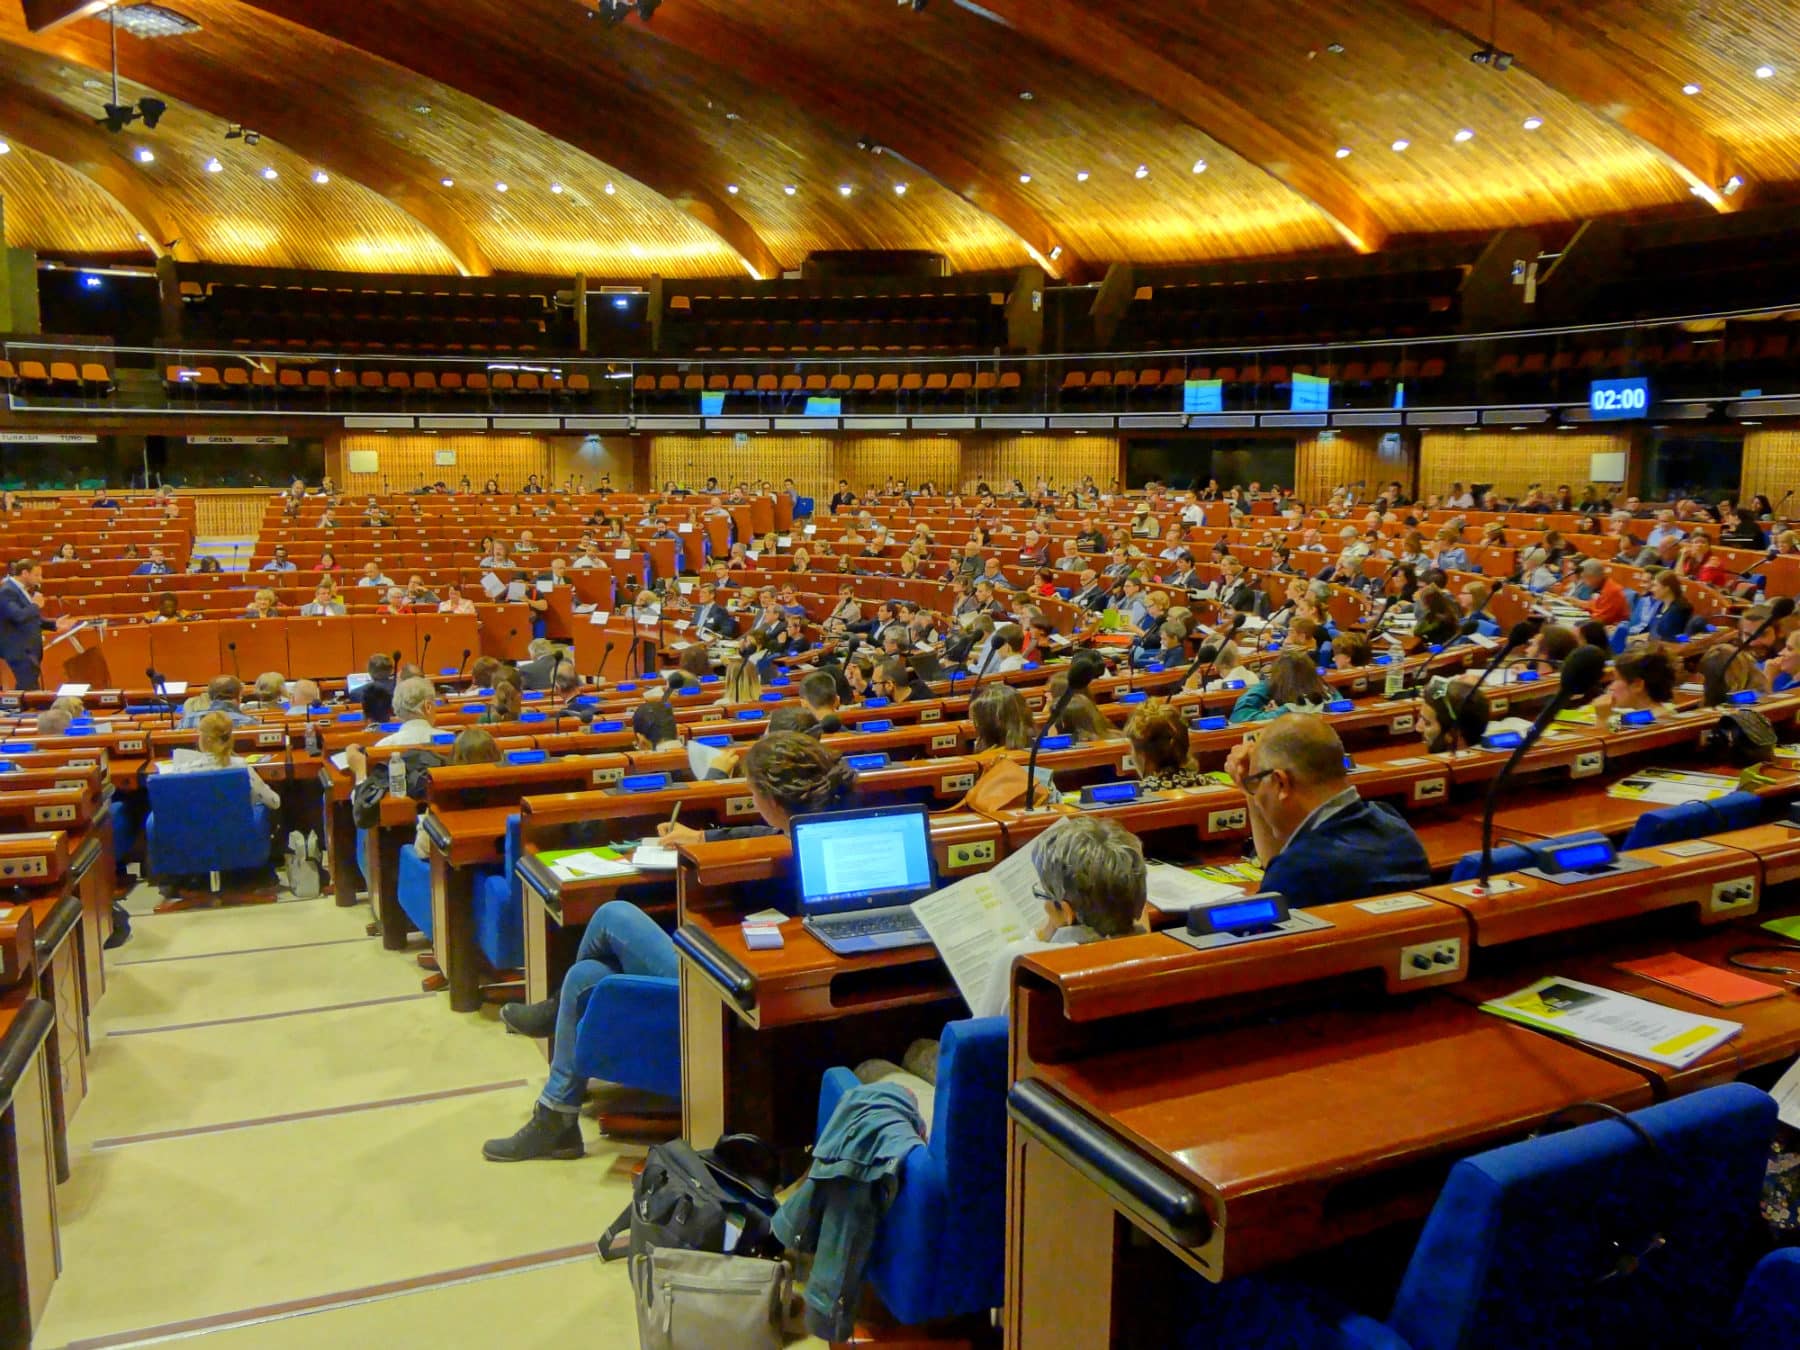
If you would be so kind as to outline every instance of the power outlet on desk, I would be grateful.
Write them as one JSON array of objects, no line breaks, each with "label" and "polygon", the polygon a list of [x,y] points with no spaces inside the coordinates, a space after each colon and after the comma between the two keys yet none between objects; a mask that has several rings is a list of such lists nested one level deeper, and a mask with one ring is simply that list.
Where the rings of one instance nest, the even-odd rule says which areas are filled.
[{"label": "power outlet on desk", "polygon": [[1415,727],[1416,716],[1411,713],[1395,716],[1390,723],[1390,734],[1395,735],[1400,735],[1412,732]]},{"label": "power outlet on desk", "polygon": [[945,795],[962,792],[966,792],[973,788],[977,776],[971,772],[946,775],[940,779],[940,793]]},{"label": "power outlet on desk", "polygon": [[592,786],[602,786],[618,783],[623,776],[624,770],[622,766],[597,768],[592,771],[591,782]]},{"label": "power outlet on desk", "polygon": [[1596,776],[1604,770],[1604,752],[1599,750],[1581,752],[1575,756],[1571,764],[1570,776],[1573,780]]},{"label": "power outlet on desk", "polygon": [[1505,715],[1510,707],[1508,700],[1503,697],[1489,699],[1490,718],[1496,718]]},{"label": "power outlet on desk", "polygon": [[122,739],[118,744],[118,751],[123,754],[143,754],[146,745],[142,739]]},{"label": "power outlet on desk", "polygon": [[953,749],[957,746],[957,737],[955,733],[932,736],[931,745],[932,750]]},{"label": "power outlet on desk", "polygon": [[78,791],[85,790],[87,783],[85,779],[75,779],[71,780],[60,780],[53,783],[53,790],[73,790]]},{"label": "power outlet on desk", "polygon": [[285,745],[285,731],[277,729],[273,730],[261,730],[257,731],[256,745],[264,747],[280,747]]},{"label": "power outlet on desk", "polygon": [[1463,963],[1463,944],[1461,938],[1447,938],[1432,942],[1409,945],[1401,949],[1399,960],[1399,980],[1406,981],[1448,973],[1459,969]]},{"label": "power outlet on desk", "polygon": [[41,824],[71,822],[77,818],[76,806],[70,805],[51,805],[34,808],[34,823]]},{"label": "power outlet on desk", "polygon": [[757,811],[753,799],[748,796],[729,798],[725,804],[725,814],[728,819],[757,815]]},{"label": "power outlet on desk", "polygon": [[1708,904],[1709,913],[1716,914],[1733,911],[1754,909],[1757,899],[1757,882],[1754,876],[1713,883]]},{"label": "power outlet on desk", "polygon": [[1247,828],[1247,812],[1245,808],[1232,809],[1208,812],[1206,834],[1213,835],[1229,832],[1240,832]]},{"label": "power outlet on desk", "polygon": [[45,878],[48,874],[48,860],[42,856],[23,856],[0,860],[0,878]]},{"label": "power outlet on desk", "polygon": [[921,709],[920,722],[934,722],[942,720],[942,709],[934,706]]},{"label": "power outlet on desk", "polygon": [[1444,800],[1447,790],[1447,779],[1440,777],[1420,780],[1413,784],[1411,798],[1413,803]]},{"label": "power outlet on desk", "polygon": [[948,851],[948,864],[951,871],[993,863],[995,856],[995,843],[989,839],[975,842],[951,844]]}]

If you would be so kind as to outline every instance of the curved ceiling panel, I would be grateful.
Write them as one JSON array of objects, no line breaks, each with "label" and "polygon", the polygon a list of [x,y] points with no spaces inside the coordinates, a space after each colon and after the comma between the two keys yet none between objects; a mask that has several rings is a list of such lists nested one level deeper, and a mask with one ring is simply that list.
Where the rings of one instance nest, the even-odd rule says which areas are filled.
[{"label": "curved ceiling panel", "polygon": [[137,227],[112,198],[81,174],[9,137],[4,111],[0,109],[0,138],[12,148],[0,158],[0,204],[3,208],[5,245],[36,249],[40,254],[81,256],[130,255],[147,258],[147,245],[139,240]]}]

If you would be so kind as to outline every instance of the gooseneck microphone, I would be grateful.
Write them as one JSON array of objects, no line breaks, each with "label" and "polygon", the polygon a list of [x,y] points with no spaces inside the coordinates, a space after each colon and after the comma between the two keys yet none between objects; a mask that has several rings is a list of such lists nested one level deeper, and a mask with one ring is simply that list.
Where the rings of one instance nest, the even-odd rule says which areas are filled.
[{"label": "gooseneck microphone", "polygon": [[605,684],[605,670],[607,661],[613,651],[616,644],[609,640],[604,647],[596,678],[596,684]]},{"label": "gooseneck microphone", "polygon": [[1581,645],[1565,660],[1560,671],[1561,684],[1556,693],[1539,714],[1499,772],[1490,782],[1484,805],[1482,820],[1482,850],[1478,894],[1486,894],[1492,871],[1493,819],[1500,788],[1522,758],[1537,742],[1558,713],[1575,700],[1592,694],[1603,678],[1608,657],[1596,647]]},{"label": "gooseneck microphone", "polygon": [[1531,642],[1541,627],[1541,621],[1536,623],[1529,620],[1521,620],[1509,629],[1505,642],[1483,670],[1474,687],[1478,691],[1491,674],[1517,649]]},{"label": "gooseneck microphone", "polygon": [[429,670],[425,663],[425,658],[429,648],[433,634],[426,632],[423,637],[417,656],[417,662],[421,668],[421,672],[429,679]]},{"label": "gooseneck microphone", "polygon": [[239,667],[237,652],[237,643],[233,640],[227,643],[228,649],[231,655],[234,677],[238,679],[241,684],[241,671]]},{"label": "gooseneck microphone", "polygon": [[1734,660],[1737,653],[1749,648],[1769,630],[1793,614],[1797,604],[1792,597],[1782,596],[1771,602],[1769,615],[1761,624],[1748,635],[1740,639],[1734,648],[1731,660]]},{"label": "gooseneck microphone", "polygon": [[1027,785],[1025,809],[1032,810],[1036,790],[1035,765],[1044,739],[1076,693],[1085,691],[1105,669],[1104,660],[1094,651],[1082,650],[1072,658],[1067,673],[1065,689],[1034,737],[1027,765]]},{"label": "gooseneck microphone", "polygon": [[462,652],[461,658],[456,674],[459,679],[463,674],[471,655],[471,649],[464,648]]}]

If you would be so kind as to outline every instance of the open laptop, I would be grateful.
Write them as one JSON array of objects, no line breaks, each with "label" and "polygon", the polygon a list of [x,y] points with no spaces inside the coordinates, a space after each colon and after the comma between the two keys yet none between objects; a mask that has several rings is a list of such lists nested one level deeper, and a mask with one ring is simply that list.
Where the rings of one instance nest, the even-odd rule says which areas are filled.
[{"label": "open laptop", "polygon": [[927,809],[922,803],[794,816],[790,828],[803,926],[834,954],[851,955],[927,943],[931,940],[912,914],[911,904],[935,889]]}]

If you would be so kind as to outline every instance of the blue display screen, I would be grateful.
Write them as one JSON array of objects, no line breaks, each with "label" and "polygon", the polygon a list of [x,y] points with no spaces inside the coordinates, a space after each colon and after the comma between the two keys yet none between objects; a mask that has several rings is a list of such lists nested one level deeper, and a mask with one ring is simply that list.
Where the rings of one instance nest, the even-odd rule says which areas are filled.
[{"label": "blue display screen", "polygon": [[1606,865],[1614,860],[1615,855],[1611,844],[1603,840],[1596,840],[1555,849],[1552,855],[1557,865],[1564,870],[1574,871],[1589,869]]},{"label": "blue display screen", "polygon": [[885,753],[847,755],[847,761],[851,768],[860,773],[885,768],[889,762],[889,756]]},{"label": "blue display screen", "polygon": [[1482,738],[1482,744],[1485,748],[1496,750],[1517,748],[1522,742],[1523,734],[1515,731],[1490,733]]},{"label": "blue display screen", "polygon": [[726,394],[722,391],[715,392],[703,392],[699,395],[700,403],[700,411],[703,416],[714,416],[722,414]]},{"label": "blue display screen", "polygon": [[838,416],[841,412],[841,399],[837,397],[824,397],[815,396],[806,398],[804,414],[808,416]]},{"label": "blue display screen", "polygon": [[1294,373],[1291,379],[1291,400],[1290,407],[1292,411],[1325,411],[1329,409],[1331,382],[1328,378],[1299,373]]},{"label": "blue display screen", "polygon": [[1647,417],[1650,400],[1649,382],[1644,376],[1591,381],[1589,398],[1590,415],[1593,420],[1620,420]]},{"label": "blue display screen", "polygon": [[1069,749],[1072,744],[1072,736],[1068,735],[1043,736],[1040,747],[1043,751]]},{"label": "blue display screen", "polygon": [[865,720],[857,724],[856,730],[864,733],[875,732],[884,732],[892,730],[893,724],[892,719],[875,719],[871,720]]},{"label": "blue display screen", "polygon": [[1281,908],[1276,900],[1265,898],[1254,898],[1242,902],[1211,907],[1204,913],[1214,931],[1223,932],[1276,923],[1282,919]]},{"label": "blue display screen", "polygon": [[624,776],[618,782],[619,791],[630,793],[657,791],[667,787],[669,782],[669,775],[665,773]]},{"label": "blue display screen", "polygon": [[1110,803],[1136,800],[1140,794],[1140,785],[1132,782],[1102,784],[1083,790],[1089,801]]},{"label": "blue display screen", "polygon": [[1218,413],[1223,411],[1222,398],[1222,381],[1217,379],[1187,379],[1183,385],[1183,411],[1187,413]]}]

